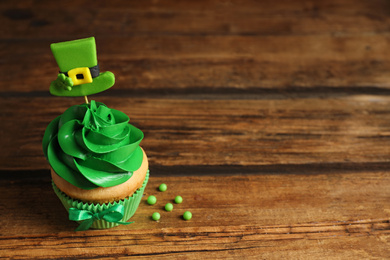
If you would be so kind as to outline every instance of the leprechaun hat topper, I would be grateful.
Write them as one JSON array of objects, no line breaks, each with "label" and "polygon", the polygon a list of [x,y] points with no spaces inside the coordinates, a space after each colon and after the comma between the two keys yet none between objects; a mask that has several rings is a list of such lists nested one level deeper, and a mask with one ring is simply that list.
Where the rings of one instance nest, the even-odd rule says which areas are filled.
[{"label": "leprechaun hat topper", "polygon": [[115,78],[114,74],[108,71],[100,73],[97,57],[96,46],[94,37],[51,44],[51,50],[58,65],[60,70],[57,79],[50,84],[50,94],[57,96],[85,96],[101,92],[113,86],[115,82]]}]

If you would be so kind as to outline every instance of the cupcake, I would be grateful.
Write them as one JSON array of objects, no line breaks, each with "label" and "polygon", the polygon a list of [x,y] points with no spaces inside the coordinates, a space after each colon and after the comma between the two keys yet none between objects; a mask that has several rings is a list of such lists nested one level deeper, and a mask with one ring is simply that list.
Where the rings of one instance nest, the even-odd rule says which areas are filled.
[{"label": "cupcake", "polygon": [[122,224],[128,225],[132,222],[127,222],[133,215],[138,207],[149,177],[147,153],[139,146],[144,136],[142,131],[129,123],[129,117],[122,112],[108,107],[104,104],[93,100],[89,103],[86,95],[100,92],[109,88],[114,84],[114,75],[110,72],[100,73],[97,63],[95,41],[93,37],[74,41],[52,44],[51,49],[60,68],[60,72],[56,80],[51,83],[50,91],[53,95],[62,96],[85,96],[86,103],[70,107],[64,113],[53,120],[48,126],[45,131],[42,144],[44,154],[51,167],[52,186],[55,192],[68,212],[70,220],[78,221],[81,225],[75,230],[86,230],[90,228],[109,228]]}]

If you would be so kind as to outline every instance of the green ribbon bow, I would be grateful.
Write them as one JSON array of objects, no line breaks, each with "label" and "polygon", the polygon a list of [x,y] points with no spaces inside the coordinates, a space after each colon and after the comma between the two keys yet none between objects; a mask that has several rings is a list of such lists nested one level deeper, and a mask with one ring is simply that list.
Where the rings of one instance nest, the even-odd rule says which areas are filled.
[{"label": "green ribbon bow", "polygon": [[96,213],[86,210],[82,210],[75,208],[69,208],[69,220],[76,221],[83,221],[75,231],[84,231],[90,228],[94,221],[99,220],[104,220],[108,222],[126,225],[133,223],[134,222],[123,222],[119,221],[124,217],[124,205],[117,204],[101,212]]}]

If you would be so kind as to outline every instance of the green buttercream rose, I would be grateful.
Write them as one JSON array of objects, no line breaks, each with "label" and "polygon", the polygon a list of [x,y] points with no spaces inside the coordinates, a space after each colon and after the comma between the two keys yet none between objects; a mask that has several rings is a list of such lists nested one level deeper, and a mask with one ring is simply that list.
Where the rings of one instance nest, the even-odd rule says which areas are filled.
[{"label": "green buttercream rose", "polygon": [[85,189],[93,189],[99,187],[111,187],[125,182],[131,178],[133,172],[141,166],[143,158],[143,152],[139,145],[143,138],[143,134],[141,130],[129,124],[129,117],[124,113],[114,109],[111,109],[102,103],[91,101],[91,103],[73,106],[68,109],[60,116],[55,119],[48,125],[43,138],[43,152],[55,172],[64,179],[75,186]]}]

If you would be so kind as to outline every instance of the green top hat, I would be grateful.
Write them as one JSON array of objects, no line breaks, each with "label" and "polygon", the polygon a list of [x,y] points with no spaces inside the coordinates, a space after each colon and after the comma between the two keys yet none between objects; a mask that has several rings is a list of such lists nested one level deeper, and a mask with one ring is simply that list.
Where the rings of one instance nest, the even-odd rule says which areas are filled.
[{"label": "green top hat", "polygon": [[88,38],[51,44],[51,49],[55,59],[60,69],[57,79],[50,84],[50,94],[57,96],[85,96],[101,92],[113,86],[115,81],[115,75],[109,71],[100,73],[97,61],[96,46],[94,37]]}]

